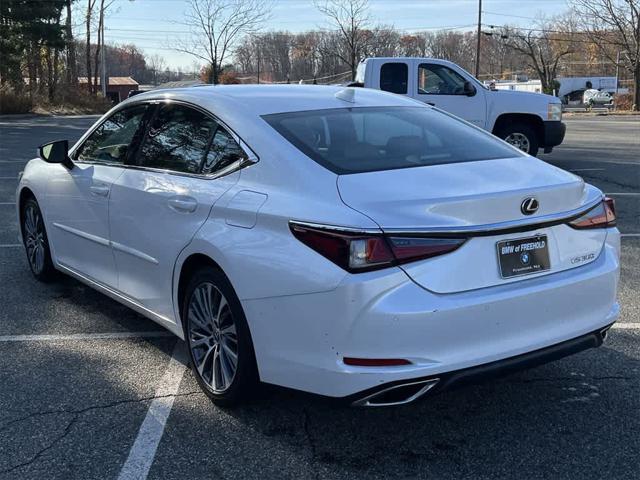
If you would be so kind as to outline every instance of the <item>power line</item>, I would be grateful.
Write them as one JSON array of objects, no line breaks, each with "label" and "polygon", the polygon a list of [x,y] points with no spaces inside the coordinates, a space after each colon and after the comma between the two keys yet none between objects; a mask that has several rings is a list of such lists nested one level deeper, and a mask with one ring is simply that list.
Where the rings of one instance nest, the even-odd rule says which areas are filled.
[{"label": "power line", "polygon": [[484,10],[482,12],[485,14],[500,16],[517,18],[531,20],[539,20],[533,17],[529,17],[520,15],[508,14],[493,12],[492,12]]}]

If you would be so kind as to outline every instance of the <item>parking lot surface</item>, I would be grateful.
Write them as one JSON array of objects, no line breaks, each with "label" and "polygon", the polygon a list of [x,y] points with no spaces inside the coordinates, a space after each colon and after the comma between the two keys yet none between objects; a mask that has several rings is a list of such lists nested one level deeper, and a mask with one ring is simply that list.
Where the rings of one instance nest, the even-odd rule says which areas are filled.
[{"label": "parking lot surface", "polygon": [[623,314],[603,347],[493,382],[447,392],[401,408],[361,409],[339,407],[324,399],[266,386],[256,402],[231,410],[220,409],[208,401],[185,366],[184,345],[152,322],[68,277],[47,286],[32,279],[17,233],[15,193],[19,173],[40,143],[60,138],[77,139],[96,117],[0,117],[0,479],[179,478],[318,478],[323,479],[404,478],[637,478],[640,461],[640,182],[640,119],[629,117],[566,118],[568,133],[563,145],[541,159],[580,175],[616,199],[622,240],[622,271],[619,297]]}]

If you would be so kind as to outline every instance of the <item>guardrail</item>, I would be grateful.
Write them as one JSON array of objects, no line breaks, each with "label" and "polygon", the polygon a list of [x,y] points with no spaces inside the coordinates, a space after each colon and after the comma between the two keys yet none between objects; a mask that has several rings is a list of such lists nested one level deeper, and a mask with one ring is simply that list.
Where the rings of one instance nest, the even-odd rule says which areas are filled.
[{"label": "guardrail", "polygon": [[569,113],[593,113],[601,115],[607,115],[610,110],[606,107],[594,107],[590,108],[584,107],[565,107],[562,112]]}]

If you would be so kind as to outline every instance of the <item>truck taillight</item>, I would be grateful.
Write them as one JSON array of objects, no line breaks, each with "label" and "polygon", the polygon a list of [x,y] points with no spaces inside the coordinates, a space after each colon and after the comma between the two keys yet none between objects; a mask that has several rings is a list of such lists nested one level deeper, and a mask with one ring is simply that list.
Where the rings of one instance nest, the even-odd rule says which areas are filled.
[{"label": "truck taillight", "polygon": [[606,228],[616,226],[615,202],[613,198],[605,197],[601,204],[591,210],[582,216],[568,223],[572,228],[579,229]]},{"label": "truck taillight", "polygon": [[292,222],[290,228],[294,236],[303,243],[347,271],[354,273],[376,270],[440,255],[451,252],[459,247],[464,243],[465,239],[428,238],[399,236],[393,236],[387,237],[381,233],[377,234],[361,233],[328,228],[324,227],[319,228]]}]

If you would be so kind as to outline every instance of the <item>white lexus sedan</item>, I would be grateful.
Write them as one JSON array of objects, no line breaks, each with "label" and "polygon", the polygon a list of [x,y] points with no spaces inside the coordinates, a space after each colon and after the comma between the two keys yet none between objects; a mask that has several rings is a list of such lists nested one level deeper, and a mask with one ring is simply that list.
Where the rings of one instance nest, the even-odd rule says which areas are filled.
[{"label": "white lexus sedan", "polygon": [[154,320],[187,342],[197,382],[216,403],[229,406],[249,397],[259,381],[344,399],[357,406],[398,405],[456,384],[531,366],[599,345],[618,315],[619,239],[613,202],[580,178],[523,153],[495,137],[448,114],[406,98],[374,90],[296,85],[292,86],[206,86],[148,92],[125,101],[106,114],[70,150],[65,140],[41,146],[38,158],[28,162],[17,189],[19,223],[30,267],[38,280],[52,280],[56,271],[68,274]]}]

